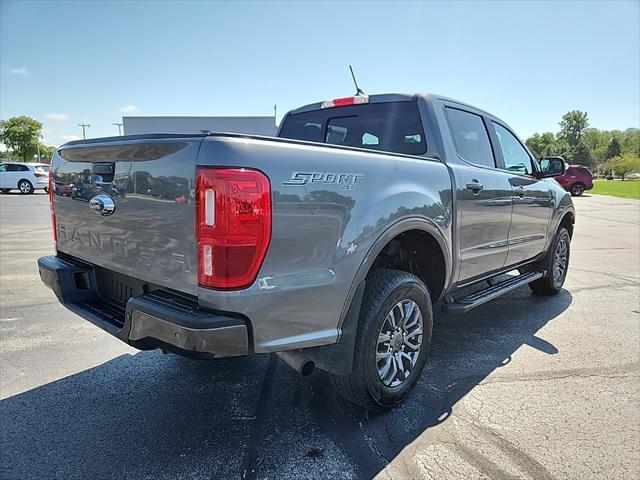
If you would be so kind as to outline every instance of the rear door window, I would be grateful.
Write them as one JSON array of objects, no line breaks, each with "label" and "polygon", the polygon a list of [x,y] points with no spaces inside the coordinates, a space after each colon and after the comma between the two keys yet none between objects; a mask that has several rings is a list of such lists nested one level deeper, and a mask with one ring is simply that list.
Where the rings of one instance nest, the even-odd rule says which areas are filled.
[{"label": "rear door window", "polygon": [[495,161],[488,134],[482,117],[470,112],[454,108],[447,107],[446,110],[450,128],[457,152],[460,157],[472,164],[495,168]]},{"label": "rear door window", "polygon": [[427,147],[423,128],[416,101],[406,102],[394,102],[376,103],[323,109],[288,115],[284,120],[279,136],[283,138],[312,141],[344,146],[355,147],[415,155],[426,154]]}]

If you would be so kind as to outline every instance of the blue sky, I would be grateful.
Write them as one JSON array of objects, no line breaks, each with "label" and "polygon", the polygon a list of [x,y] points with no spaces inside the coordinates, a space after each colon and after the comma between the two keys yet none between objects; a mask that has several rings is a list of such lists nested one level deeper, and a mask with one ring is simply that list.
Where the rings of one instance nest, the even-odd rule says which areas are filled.
[{"label": "blue sky", "polygon": [[46,143],[57,145],[82,134],[78,123],[91,123],[87,137],[109,136],[118,132],[112,124],[125,115],[270,115],[278,104],[278,120],[286,110],[307,103],[354,93],[347,66],[353,63],[362,88],[368,93],[430,91],[454,97],[490,111],[510,123],[523,138],[537,131],[556,130],[561,114],[573,109],[587,110],[592,126],[604,129],[640,127],[640,1],[540,1],[368,3],[291,2],[273,3],[140,1],[104,2],[22,1],[0,0],[0,117],[28,114],[44,122]]}]

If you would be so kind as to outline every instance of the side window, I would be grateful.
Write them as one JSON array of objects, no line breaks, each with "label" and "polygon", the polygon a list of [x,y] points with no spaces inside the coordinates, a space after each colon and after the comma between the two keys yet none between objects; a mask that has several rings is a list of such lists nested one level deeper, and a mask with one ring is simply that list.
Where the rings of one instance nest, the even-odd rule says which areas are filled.
[{"label": "side window", "polygon": [[375,146],[379,145],[379,138],[376,136],[370,133],[365,132],[362,137],[362,145]]},{"label": "side window", "polygon": [[8,164],[7,167],[6,171],[9,172],[13,172],[20,171],[19,165],[15,164]]},{"label": "side window", "polygon": [[0,172],[5,172],[7,169],[7,164],[0,164]]},{"label": "side window", "polygon": [[494,122],[492,122],[502,154],[506,170],[516,173],[523,174],[533,174],[532,161],[527,151],[513,134],[501,125]]},{"label": "side window", "polygon": [[462,110],[447,107],[446,109],[450,128],[458,154],[465,160],[473,164],[491,167],[495,167],[495,162],[488,134],[485,125],[481,116]]},{"label": "side window", "polygon": [[343,127],[335,125],[329,125],[327,129],[326,135],[325,142],[331,144],[344,144],[347,134],[347,129]]},{"label": "side window", "polygon": [[19,171],[30,171],[28,167],[29,166],[24,165],[20,165],[19,167]]}]

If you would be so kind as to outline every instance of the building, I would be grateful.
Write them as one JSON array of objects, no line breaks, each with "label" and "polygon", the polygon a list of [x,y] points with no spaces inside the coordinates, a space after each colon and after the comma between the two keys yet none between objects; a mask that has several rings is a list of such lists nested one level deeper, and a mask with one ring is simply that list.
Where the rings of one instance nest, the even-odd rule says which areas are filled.
[{"label": "building", "polygon": [[123,134],[128,135],[155,133],[178,133],[183,134],[220,132],[239,133],[272,136],[276,133],[275,116],[218,117],[169,116],[124,116],[123,121]]}]

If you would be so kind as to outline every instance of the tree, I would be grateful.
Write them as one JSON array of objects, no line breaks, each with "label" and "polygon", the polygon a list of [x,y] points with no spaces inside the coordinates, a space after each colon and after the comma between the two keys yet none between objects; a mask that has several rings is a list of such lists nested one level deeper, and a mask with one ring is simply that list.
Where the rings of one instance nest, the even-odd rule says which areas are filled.
[{"label": "tree", "polygon": [[621,133],[621,148],[622,153],[633,153],[637,155],[635,156],[640,156],[640,129],[636,128],[630,128]]},{"label": "tree", "polygon": [[40,161],[44,163],[50,163],[51,159],[52,158],[55,151],[55,147],[53,146],[48,145],[40,144],[39,148],[40,154]]},{"label": "tree", "polygon": [[591,166],[592,160],[590,149],[582,142],[577,145],[572,158],[572,163],[582,165],[589,167]]},{"label": "tree", "polygon": [[553,133],[549,132],[545,132],[541,134],[536,133],[527,139],[525,143],[536,157],[540,158],[544,156],[554,155],[558,154],[557,150],[556,139]]},{"label": "tree", "polygon": [[42,128],[42,124],[33,118],[23,115],[18,117],[13,117],[7,120],[0,120],[0,142],[4,143],[8,149],[12,150],[14,154],[24,161],[32,157],[33,154],[37,152],[37,147]]},{"label": "tree", "polygon": [[605,157],[608,161],[608,159],[621,156],[622,150],[621,152],[621,147],[620,143],[616,137],[613,137],[609,143]]},{"label": "tree", "polygon": [[566,143],[568,146],[571,152],[575,152],[582,139],[583,135],[589,124],[587,113],[577,110],[576,110],[565,113],[559,123],[560,127],[560,131],[558,135],[558,139]]},{"label": "tree", "polygon": [[632,153],[626,153],[621,156],[615,157],[608,160],[608,161],[602,166],[608,170],[612,170],[624,180],[627,174],[636,171],[640,171],[640,157]]}]

